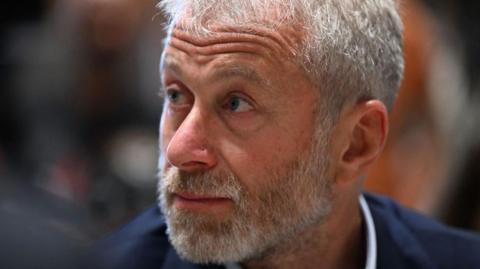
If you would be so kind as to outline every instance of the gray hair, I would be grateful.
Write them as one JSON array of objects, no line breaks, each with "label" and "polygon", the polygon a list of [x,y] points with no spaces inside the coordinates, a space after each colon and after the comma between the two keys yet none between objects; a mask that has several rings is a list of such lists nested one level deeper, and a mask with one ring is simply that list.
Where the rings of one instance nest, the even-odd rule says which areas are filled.
[{"label": "gray hair", "polygon": [[[402,35],[403,27],[398,11],[398,4],[396,0],[162,0],[158,6],[167,14],[170,30],[184,18],[188,18],[188,25],[181,26],[198,35],[209,34],[209,23],[213,22],[228,25],[245,26],[252,30],[257,25],[274,29],[289,23],[302,25],[306,34],[298,49],[299,62],[311,80],[321,92],[321,101],[331,118],[336,118],[344,105],[350,102],[356,102],[360,100],[380,99],[390,110],[396,97],[403,74],[404,63],[403,58]],[[273,13],[275,20],[264,20]]]}]

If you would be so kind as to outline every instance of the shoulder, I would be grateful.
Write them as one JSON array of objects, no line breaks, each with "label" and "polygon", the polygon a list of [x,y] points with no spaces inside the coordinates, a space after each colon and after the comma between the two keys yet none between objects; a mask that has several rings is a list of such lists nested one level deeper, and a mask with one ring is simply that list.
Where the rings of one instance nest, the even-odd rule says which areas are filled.
[{"label": "shoulder", "polygon": [[166,233],[166,226],[162,215],[159,209],[155,206],[147,210],[118,230],[98,242],[93,249],[94,261],[97,266],[101,268],[157,268],[164,263],[164,260],[170,247]]},{"label": "shoulder", "polygon": [[451,228],[436,221],[399,205],[390,199],[381,196],[369,194],[364,194],[372,214],[376,229],[378,245],[378,258],[380,262],[385,262],[385,255],[389,260],[396,259],[401,259],[412,268],[478,268],[480,261],[480,235],[458,229]]}]

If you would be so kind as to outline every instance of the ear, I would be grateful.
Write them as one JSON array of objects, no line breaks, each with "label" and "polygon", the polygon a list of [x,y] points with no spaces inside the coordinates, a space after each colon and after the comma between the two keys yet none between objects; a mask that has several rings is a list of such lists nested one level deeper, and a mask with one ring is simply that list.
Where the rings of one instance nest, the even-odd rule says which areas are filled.
[{"label": "ear", "polygon": [[372,100],[356,104],[343,114],[340,119],[337,132],[341,136],[340,142],[335,179],[339,184],[355,182],[360,176],[366,175],[368,170],[379,156],[382,151],[385,144],[388,133],[388,113],[384,104],[378,100]]}]

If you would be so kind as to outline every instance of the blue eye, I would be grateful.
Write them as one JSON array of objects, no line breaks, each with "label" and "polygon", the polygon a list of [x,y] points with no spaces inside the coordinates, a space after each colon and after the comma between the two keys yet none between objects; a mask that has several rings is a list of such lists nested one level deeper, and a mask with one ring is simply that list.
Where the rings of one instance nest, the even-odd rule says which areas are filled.
[{"label": "blue eye", "polygon": [[174,104],[181,104],[186,101],[184,95],[184,94],[177,90],[167,90],[167,95],[168,101]]},{"label": "blue eye", "polygon": [[233,112],[246,112],[252,110],[253,108],[248,102],[241,98],[236,96],[233,96],[228,99],[227,108],[228,109]]}]

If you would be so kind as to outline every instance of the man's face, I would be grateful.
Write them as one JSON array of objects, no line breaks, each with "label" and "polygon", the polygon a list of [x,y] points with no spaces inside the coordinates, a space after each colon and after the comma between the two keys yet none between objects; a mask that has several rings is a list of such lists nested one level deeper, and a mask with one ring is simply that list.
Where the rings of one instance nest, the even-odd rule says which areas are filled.
[{"label": "man's face", "polygon": [[218,27],[214,35],[207,37],[198,37],[178,29],[174,30],[170,41],[164,51],[162,75],[166,98],[161,126],[161,151],[166,161],[161,163],[162,173],[159,183],[160,205],[166,217],[170,239],[179,254],[190,260],[198,262],[214,262],[239,261],[265,255],[278,245],[309,225],[322,222],[328,213],[329,187],[327,176],[326,142],[328,137],[326,133],[315,127],[321,117],[318,112],[318,92],[307,78],[293,56],[300,34],[292,28],[285,27],[276,32],[266,29],[258,29],[256,34],[244,32],[240,29]]}]

